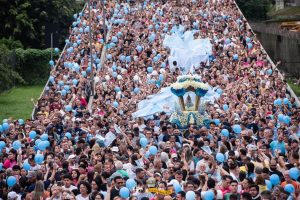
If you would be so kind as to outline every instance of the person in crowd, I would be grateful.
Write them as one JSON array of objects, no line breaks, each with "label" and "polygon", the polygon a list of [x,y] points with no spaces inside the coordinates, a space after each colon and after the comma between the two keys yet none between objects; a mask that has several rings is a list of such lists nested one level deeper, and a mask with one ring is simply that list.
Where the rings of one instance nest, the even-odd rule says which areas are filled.
[{"label": "person in crowd", "polygon": [[[128,199],[132,200],[205,199],[232,199],[249,200],[272,199],[299,199],[300,189],[299,155],[300,115],[299,100],[293,97],[277,67],[281,63],[274,65],[261,45],[234,0],[188,0],[178,3],[171,1],[101,1],[91,0],[91,24],[89,21],[88,6],[81,12],[74,15],[75,20],[70,31],[70,38],[66,40],[66,46],[51,71],[49,79],[44,91],[36,104],[36,113],[32,119],[24,120],[5,119],[0,126],[0,199],[30,199],[65,200],[69,199],[84,200],[92,199],[113,200]],[[179,60],[172,60],[172,52],[164,43],[165,39],[172,34],[184,39],[184,33],[191,31],[193,40],[208,39],[212,45],[212,51],[206,60],[191,68],[191,74],[199,76],[219,97],[205,103],[203,108],[211,120],[207,125],[189,124],[186,130],[181,129],[175,124],[169,123],[170,116],[167,108],[162,108],[150,117],[134,117],[133,113],[139,110],[140,102],[176,82],[178,76],[188,73]],[[89,33],[92,33],[92,47],[89,46]],[[193,106],[193,99],[189,97],[189,106]]]}]

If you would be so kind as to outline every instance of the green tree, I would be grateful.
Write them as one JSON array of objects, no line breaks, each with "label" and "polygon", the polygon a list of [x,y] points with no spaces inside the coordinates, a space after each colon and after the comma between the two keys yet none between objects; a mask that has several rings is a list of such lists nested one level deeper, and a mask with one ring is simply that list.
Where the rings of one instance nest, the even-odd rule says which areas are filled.
[{"label": "green tree", "polygon": [[61,45],[68,34],[68,28],[73,20],[73,14],[80,11],[82,4],[75,3],[78,1],[70,0],[0,0],[0,18],[2,23],[0,23],[0,37],[12,38],[12,39],[21,41],[25,48],[45,48],[45,34],[46,26],[50,26],[55,27],[57,34],[61,37],[59,38]]},{"label": "green tree", "polygon": [[247,19],[256,20],[266,20],[267,18],[267,13],[269,10],[272,4],[272,0],[236,0],[237,3],[244,15]]},{"label": "green tree", "polygon": [[8,49],[6,45],[2,43],[2,45],[0,42],[0,53],[1,51],[0,58],[0,92],[9,89],[15,85],[20,84],[24,84],[25,82],[23,78],[14,70],[12,65],[9,64],[11,58],[12,52]]}]

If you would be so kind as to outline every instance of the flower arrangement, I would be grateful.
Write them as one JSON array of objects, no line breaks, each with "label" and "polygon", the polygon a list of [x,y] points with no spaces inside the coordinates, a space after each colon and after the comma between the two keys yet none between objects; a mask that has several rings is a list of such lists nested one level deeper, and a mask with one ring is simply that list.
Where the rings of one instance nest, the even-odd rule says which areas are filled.
[{"label": "flower arrangement", "polygon": [[179,97],[184,95],[188,89],[192,89],[191,88],[195,90],[195,94],[202,97],[206,94],[209,88],[209,87],[207,84],[200,82],[200,80],[199,76],[184,75],[186,76],[182,76],[178,77],[177,82],[172,84],[171,87],[171,92],[177,96],[179,96]]},{"label": "flower arrangement", "polygon": [[177,82],[181,83],[187,81],[192,81],[201,82],[201,80],[200,76],[196,75],[192,76],[194,75],[184,75],[177,77]]}]

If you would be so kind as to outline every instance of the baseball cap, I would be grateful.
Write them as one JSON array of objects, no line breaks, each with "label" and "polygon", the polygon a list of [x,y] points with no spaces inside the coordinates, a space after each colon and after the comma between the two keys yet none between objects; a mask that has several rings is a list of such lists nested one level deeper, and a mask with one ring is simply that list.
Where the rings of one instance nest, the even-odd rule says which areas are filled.
[{"label": "baseball cap", "polygon": [[10,199],[14,199],[18,197],[17,193],[13,191],[11,191],[10,193],[9,191],[7,198]]}]

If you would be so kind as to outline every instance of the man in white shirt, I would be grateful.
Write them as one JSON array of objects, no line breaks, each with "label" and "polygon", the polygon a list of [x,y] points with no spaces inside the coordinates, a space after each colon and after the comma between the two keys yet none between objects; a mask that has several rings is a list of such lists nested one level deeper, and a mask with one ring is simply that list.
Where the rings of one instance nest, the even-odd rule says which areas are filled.
[{"label": "man in white shirt", "polygon": [[67,174],[67,176],[66,174],[63,178],[64,185],[62,187],[63,190],[66,190],[71,192],[76,189],[77,190],[78,188],[76,186],[72,185],[71,179],[73,178],[71,176]]}]

